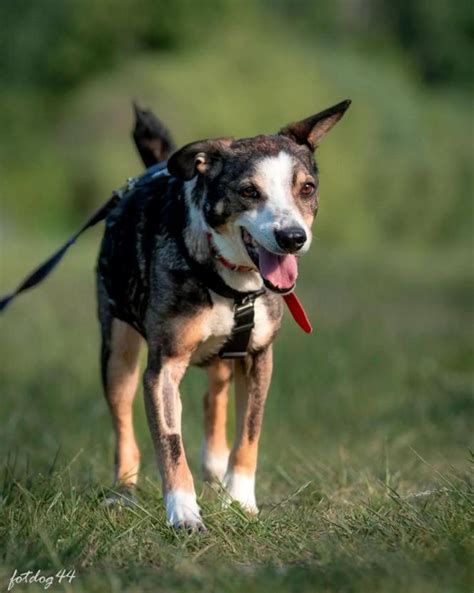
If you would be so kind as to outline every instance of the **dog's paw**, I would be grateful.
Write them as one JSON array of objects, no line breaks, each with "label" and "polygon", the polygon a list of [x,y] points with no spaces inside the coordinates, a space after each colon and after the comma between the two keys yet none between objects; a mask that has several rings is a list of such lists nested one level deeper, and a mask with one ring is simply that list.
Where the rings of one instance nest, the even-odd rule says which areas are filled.
[{"label": "dog's paw", "polygon": [[196,498],[194,493],[180,490],[171,490],[165,497],[166,516],[173,528],[181,530],[205,532],[206,529],[201,517],[200,509],[197,504]]},{"label": "dog's paw", "polygon": [[222,482],[226,473],[228,464],[229,452],[215,453],[209,450],[204,442],[201,449],[201,467],[204,480],[208,482]]},{"label": "dog's paw", "polygon": [[244,510],[253,515],[257,515],[259,511],[257,505],[255,495],[255,478],[256,477],[230,471],[226,473],[223,483],[226,493],[224,499],[224,503],[227,507],[232,501],[236,501],[241,505]]}]

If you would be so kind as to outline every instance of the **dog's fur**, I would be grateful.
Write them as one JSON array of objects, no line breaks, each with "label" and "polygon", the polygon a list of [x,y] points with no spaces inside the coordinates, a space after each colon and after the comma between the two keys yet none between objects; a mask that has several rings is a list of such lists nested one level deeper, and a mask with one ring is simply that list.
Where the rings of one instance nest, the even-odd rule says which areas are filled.
[{"label": "dog's fur", "polygon": [[[259,270],[258,249],[281,255],[306,252],[311,242],[311,226],[318,207],[318,172],[312,152],[349,106],[348,100],[307,119],[286,127],[277,134],[238,140],[227,138],[191,143],[173,154],[151,187],[137,190],[121,201],[108,218],[98,264],[99,315],[102,332],[102,369],[104,386],[116,433],[116,482],[132,488],[137,482],[140,455],[133,431],[132,405],[139,378],[138,355],[143,338],[148,344],[148,360],[144,378],[145,407],[162,479],[167,518],[174,527],[204,529],[185,452],[181,432],[180,382],[189,364],[206,366],[210,385],[204,399],[205,438],[202,449],[202,466],[205,478],[222,481],[229,500],[237,500],[245,509],[256,514],[255,481],[258,445],[264,407],[272,372],[272,343],[282,320],[281,288],[266,281],[267,292],[255,301],[255,324],[245,360],[222,360],[217,354],[232,332],[234,301],[214,293],[195,273],[189,259],[212,267],[228,286],[239,291],[257,291],[265,283]],[[137,145],[140,149],[140,137],[145,139],[145,165],[166,158],[173,141],[160,123],[153,134],[138,133]],[[226,436],[226,412],[229,388],[234,376],[236,387],[236,437],[230,453]],[[277,235],[296,228],[302,237],[298,245],[281,245]],[[208,233],[217,252],[241,269],[230,270],[212,256]]]}]

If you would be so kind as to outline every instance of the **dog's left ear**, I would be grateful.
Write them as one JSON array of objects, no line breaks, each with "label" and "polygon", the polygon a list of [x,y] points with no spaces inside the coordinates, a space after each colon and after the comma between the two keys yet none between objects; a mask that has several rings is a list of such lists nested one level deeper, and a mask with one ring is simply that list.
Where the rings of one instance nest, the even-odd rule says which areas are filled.
[{"label": "dog's left ear", "polygon": [[199,173],[204,175],[217,174],[220,169],[222,159],[233,141],[233,138],[219,138],[212,140],[203,140],[191,143],[185,146],[173,154],[168,161],[168,170],[172,175],[185,181],[190,180]]},{"label": "dog's left ear", "polygon": [[279,134],[290,138],[297,143],[307,145],[313,151],[317,148],[325,136],[342,117],[351,104],[351,100],[346,100],[299,122],[292,123],[280,130]]}]

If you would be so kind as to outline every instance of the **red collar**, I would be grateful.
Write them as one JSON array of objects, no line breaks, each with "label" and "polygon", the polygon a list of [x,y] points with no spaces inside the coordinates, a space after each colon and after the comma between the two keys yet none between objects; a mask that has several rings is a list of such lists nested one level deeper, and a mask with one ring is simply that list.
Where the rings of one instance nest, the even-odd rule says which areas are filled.
[{"label": "red collar", "polygon": [[214,259],[218,260],[224,267],[233,271],[244,272],[254,271],[255,269],[254,267],[242,265],[234,264],[222,256],[218,251],[213,242],[211,233],[207,233],[208,242],[210,247],[211,253]]},{"label": "red collar", "polygon": [[[302,304],[294,292],[282,296],[289,310],[297,324],[307,333],[312,333],[313,329],[311,324]],[[256,269],[253,267],[234,264],[222,256],[218,251],[213,242],[211,233],[207,233],[208,241],[213,258],[217,260],[226,268],[233,271],[244,272],[248,272]]]}]

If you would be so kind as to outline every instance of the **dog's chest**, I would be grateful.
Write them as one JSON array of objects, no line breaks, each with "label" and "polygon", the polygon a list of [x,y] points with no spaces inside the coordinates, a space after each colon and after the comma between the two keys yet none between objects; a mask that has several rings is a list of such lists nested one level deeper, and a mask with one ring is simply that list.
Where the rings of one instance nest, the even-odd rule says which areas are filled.
[{"label": "dog's chest", "polygon": [[[203,339],[193,355],[192,362],[198,364],[216,355],[231,335],[234,324],[234,302],[214,294],[212,294],[213,306],[204,320],[202,329],[203,335]],[[249,346],[249,351],[259,349],[267,345],[271,340],[274,333],[274,322],[271,321],[267,307],[263,299],[260,298],[255,301],[254,318],[254,327],[252,331]]]}]

